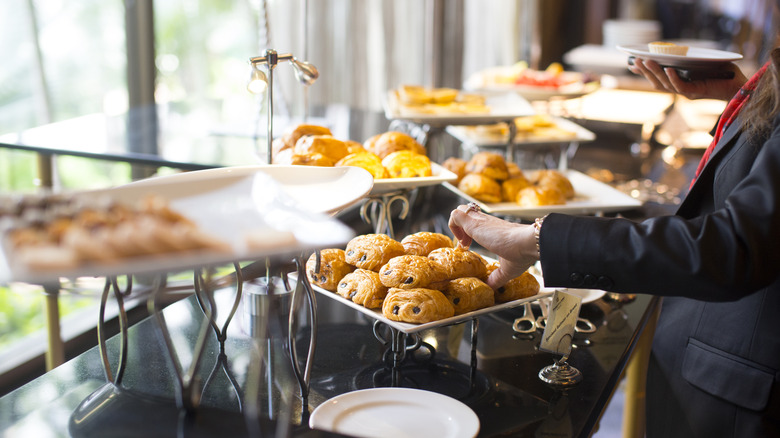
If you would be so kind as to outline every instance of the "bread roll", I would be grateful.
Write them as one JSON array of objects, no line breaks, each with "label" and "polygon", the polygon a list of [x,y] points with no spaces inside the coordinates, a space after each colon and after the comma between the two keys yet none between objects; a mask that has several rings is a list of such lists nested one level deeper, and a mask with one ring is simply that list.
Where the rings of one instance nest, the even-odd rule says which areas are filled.
[{"label": "bread roll", "polygon": [[329,135],[308,135],[300,138],[295,145],[295,153],[300,155],[317,153],[327,157],[334,163],[343,158],[348,154],[348,149],[344,142]]},{"label": "bread roll", "polygon": [[391,153],[399,151],[411,151],[422,155],[426,155],[426,149],[412,137],[407,134],[395,131],[389,131],[384,133],[378,134],[370,138],[364,142],[365,149],[376,154],[383,159]]},{"label": "bread roll", "polygon": [[502,200],[505,202],[516,202],[519,191],[524,188],[531,186],[531,182],[526,179],[527,178],[520,176],[522,177],[511,178],[506,180],[501,183]]},{"label": "bread roll", "polygon": [[529,178],[535,185],[542,187],[550,187],[558,190],[568,199],[575,197],[575,190],[570,180],[562,173],[556,170],[545,170],[540,170],[530,173],[529,174]]},{"label": "bread roll", "polygon": [[442,167],[454,173],[457,177],[455,183],[456,187],[462,179],[466,174],[466,166],[467,162],[461,158],[455,157],[449,157],[442,163]]},{"label": "bread roll", "polygon": [[347,155],[336,163],[335,166],[348,166],[359,167],[364,169],[371,173],[374,179],[381,179],[388,178],[389,174],[386,168],[382,164],[381,159],[376,155],[363,149],[363,152],[358,152]]},{"label": "bread roll", "polygon": [[497,180],[504,180],[508,178],[508,169],[504,157],[501,155],[496,153],[483,151],[475,154],[468,162],[466,168],[467,173],[476,173]]},{"label": "bread roll", "polygon": [[432,169],[430,160],[427,156],[408,150],[404,150],[391,153],[382,159],[382,164],[387,170],[390,178],[400,178],[427,177],[432,175]]},{"label": "bread roll", "polygon": [[522,207],[534,207],[546,205],[561,205],[566,203],[566,198],[561,191],[554,187],[542,186],[530,186],[518,191],[516,203]]}]

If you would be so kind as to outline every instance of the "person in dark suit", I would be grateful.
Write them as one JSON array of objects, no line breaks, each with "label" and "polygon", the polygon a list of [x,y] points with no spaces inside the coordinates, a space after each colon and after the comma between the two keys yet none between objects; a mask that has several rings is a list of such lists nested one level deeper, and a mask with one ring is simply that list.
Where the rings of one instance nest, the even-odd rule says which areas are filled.
[{"label": "person in dark suit", "polygon": [[450,214],[450,229],[463,246],[474,241],[498,256],[501,265],[487,280],[495,289],[540,260],[546,287],[595,288],[616,292],[654,294],[664,297],[652,349],[647,386],[647,437],[751,437],[780,436],[780,239],[780,48],[773,51],[768,62],[749,80],[739,72],[733,80],[684,83],[673,70],[664,70],[655,62],[637,59],[634,69],[657,87],[692,97],[732,97],[719,120],[712,144],[703,158],[689,192],[675,214],[636,222],[625,219],[550,214],[531,225],[510,223],[463,204]]}]

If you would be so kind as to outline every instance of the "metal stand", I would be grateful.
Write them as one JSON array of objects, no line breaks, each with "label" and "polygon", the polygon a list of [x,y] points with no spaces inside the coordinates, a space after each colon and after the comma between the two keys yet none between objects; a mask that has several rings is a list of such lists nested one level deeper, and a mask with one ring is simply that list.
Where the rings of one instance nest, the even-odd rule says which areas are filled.
[{"label": "metal stand", "polygon": [[401,206],[401,210],[398,216],[401,220],[405,219],[409,211],[410,203],[408,190],[401,190],[403,191],[392,192],[367,198],[366,202],[361,206],[360,213],[361,219],[368,224],[374,224],[375,233],[386,233],[390,238],[395,238],[392,222],[392,213],[391,208],[394,202],[400,202]]}]

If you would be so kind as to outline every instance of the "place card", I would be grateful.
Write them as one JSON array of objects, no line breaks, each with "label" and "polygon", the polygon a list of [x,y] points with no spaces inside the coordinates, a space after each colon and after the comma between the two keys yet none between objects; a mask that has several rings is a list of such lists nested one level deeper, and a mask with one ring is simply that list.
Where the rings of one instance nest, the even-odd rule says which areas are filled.
[{"label": "place card", "polygon": [[541,350],[562,355],[567,358],[571,351],[573,338],[582,300],[579,296],[559,290],[555,290],[552,297],[548,312],[547,318],[539,349]]}]

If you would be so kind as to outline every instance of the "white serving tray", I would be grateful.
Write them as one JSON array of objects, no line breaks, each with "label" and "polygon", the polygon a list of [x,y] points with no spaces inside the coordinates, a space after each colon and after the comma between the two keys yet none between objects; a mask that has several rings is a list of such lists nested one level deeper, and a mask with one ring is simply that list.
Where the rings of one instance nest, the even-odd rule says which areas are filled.
[{"label": "white serving tray", "polygon": [[[523,133],[518,133],[515,138],[514,145],[518,146],[534,144],[555,144],[575,142],[590,142],[596,140],[596,135],[592,132],[573,122],[564,118],[558,117],[550,117],[559,128],[573,133],[572,136],[553,138],[554,137],[533,136],[523,135]],[[461,142],[470,144],[479,147],[509,146],[509,141],[508,135],[485,135],[477,132],[464,126],[447,126],[446,131]]]},{"label": "white serving tray", "polygon": [[490,110],[485,113],[463,113],[441,114],[418,114],[405,112],[398,103],[395,96],[395,90],[390,90],[383,101],[386,118],[390,120],[404,120],[420,124],[438,127],[443,127],[453,125],[468,125],[489,124],[512,120],[518,117],[534,115],[536,113],[529,101],[515,93],[495,94],[485,94],[485,103]]},{"label": "white serving tray", "polygon": [[568,169],[565,173],[575,189],[575,198],[562,205],[549,205],[534,207],[523,207],[513,202],[487,203],[478,200],[464,193],[452,184],[446,183],[444,186],[469,202],[475,202],[487,213],[498,215],[516,216],[526,218],[540,217],[550,213],[585,214],[592,214],[622,211],[640,207],[642,202],[608,185],[575,170]]}]

